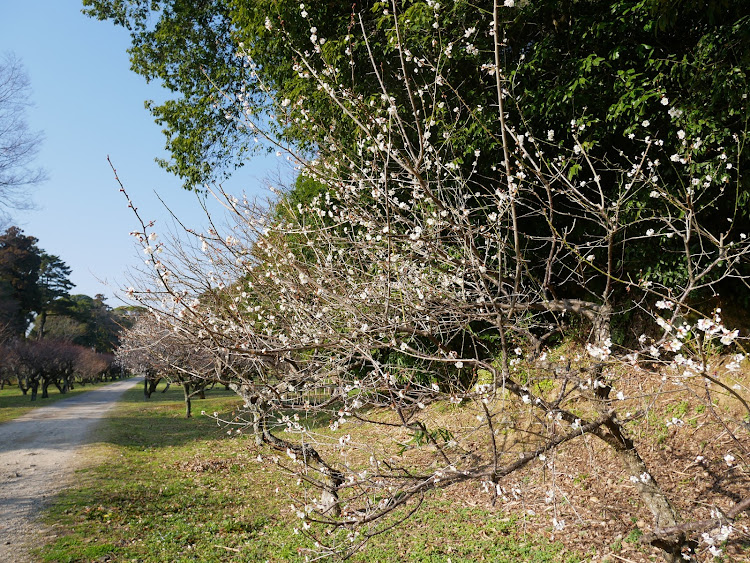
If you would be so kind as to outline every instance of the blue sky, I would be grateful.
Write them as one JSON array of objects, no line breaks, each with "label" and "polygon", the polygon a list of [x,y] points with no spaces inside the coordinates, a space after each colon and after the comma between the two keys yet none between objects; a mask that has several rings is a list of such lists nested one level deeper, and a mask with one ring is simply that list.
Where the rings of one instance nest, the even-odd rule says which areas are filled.
[{"label": "blue sky", "polygon": [[[153,158],[164,155],[164,136],[144,106],[145,99],[163,99],[165,94],[158,85],[148,84],[130,70],[126,50],[129,44],[128,33],[110,23],[91,19],[83,15],[79,0],[26,0],[0,2],[0,53],[13,52],[24,64],[32,86],[34,105],[27,116],[31,129],[43,131],[45,137],[37,162],[48,171],[49,180],[29,194],[37,209],[14,212],[12,223],[39,239],[38,245],[49,253],[60,256],[72,269],[73,292],[91,295],[103,293],[112,307],[122,304],[115,296],[127,283],[126,270],[143,262],[128,233],[138,226],[118,188],[106,159],[110,155],[120,177],[145,219],[157,221],[157,230],[161,232],[172,222],[153,192],[158,193],[181,219],[193,226],[204,224],[195,196],[181,189],[179,181],[157,166]],[[255,160],[224,187],[231,191],[263,196],[267,193],[261,186],[277,165],[273,158]]]}]

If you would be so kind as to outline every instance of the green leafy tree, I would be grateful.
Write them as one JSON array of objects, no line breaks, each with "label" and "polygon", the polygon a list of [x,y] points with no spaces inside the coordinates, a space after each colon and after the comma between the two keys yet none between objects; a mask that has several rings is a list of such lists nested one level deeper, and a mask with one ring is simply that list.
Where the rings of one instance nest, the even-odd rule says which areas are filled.
[{"label": "green leafy tree", "polygon": [[[750,228],[746,203],[750,190],[747,174],[730,183],[731,168],[747,169],[750,157],[745,149],[750,112],[748,107],[750,55],[750,13],[745,2],[726,0],[695,2],[654,0],[603,2],[563,2],[554,0],[527,3],[509,26],[508,68],[514,68],[509,82],[529,130],[541,135],[548,133],[552,142],[561,146],[575,137],[593,160],[614,163],[615,167],[627,168],[645,136],[652,135],[664,144],[664,153],[677,158],[690,138],[690,165],[695,185],[709,184],[718,192],[735,194],[718,202],[708,224],[722,224],[731,219],[739,233]],[[618,267],[623,276],[634,271],[663,282],[688,275],[676,259],[682,249],[666,240],[656,248],[651,240],[623,248]],[[684,187],[674,162],[660,162],[660,175],[672,191]],[[626,211],[636,220],[646,207],[659,204],[645,190]],[[567,169],[569,176],[585,180],[586,168],[573,166]],[[605,175],[603,184],[615,189],[613,178]],[[523,36],[524,44],[511,40]],[[659,261],[652,260],[658,250]]]},{"label": "green leafy tree", "polygon": [[68,298],[70,289],[75,285],[69,279],[71,269],[59,257],[42,252],[39,277],[39,284],[41,296],[39,309],[35,324],[34,330],[38,339],[44,338],[45,326],[48,316],[64,314],[68,310],[69,304]]},{"label": "green leafy tree", "polygon": [[14,336],[13,321],[17,316],[19,307],[18,301],[13,296],[13,288],[9,281],[0,278],[0,342],[4,342],[10,339]]},{"label": "green leafy tree", "polygon": [[[511,86],[521,98],[525,118],[536,131],[554,130],[558,141],[570,134],[570,120],[584,118],[587,123],[606,122],[609,126],[586,131],[585,140],[611,156],[634,145],[623,138],[645,119],[654,120],[654,106],[666,98],[682,116],[684,130],[690,135],[731,145],[732,135],[743,131],[747,122],[748,12],[743,0],[713,0],[702,3],[663,0],[617,1],[542,0],[518,4],[517,9],[503,14],[506,43],[502,56],[505,67],[513,70]],[[378,78],[364,62],[370,49],[377,61],[396,56],[393,40],[365,44],[355,31],[385,27],[387,2],[367,2],[353,10],[350,2],[311,3],[302,9],[296,0],[269,1],[214,0],[190,5],[175,0],[145,1],[84,0],[86,14],[126,27],[132,34],[131,58],[133,70],[149,80],[161,80],[176,96],[162,105],[148,104],[157,121],[164,126],[173,161],[162,163],[195,188],[218,172],[240,165],[254,143],[255,133],[238,128],[234,120],[243,104],[251,113],[268,108],[268,96],[293,99],[305,96],[307,110],[330,116],[332,109],[324,97],[299,76],[299,56],[290,45],[309,43],[311,25],[326,43],[320,46],[332,66],[352,66],[350,82],[363,92],[371,92]],[[468,29],[467,44],[456,45],[444,70],[449,80],[461,75],[461,101],[473,106],[491,104],[491,93],[480,87],[481,75],[470,65],[462,64],[475,48],[484,55],[492,52],[491,37],[476,25],[489,20],[490,10],[465,2],[450,3],[437,14],[424,2],[406,2],[401,8],[402,32],[407,35],[438,20],[443,27]],[[314,130],[298,127],[281,112],[275,115],[286,141],[312,146],[320,139]],[[432,56],[433,46],[413,33],[408,39],[414,56]],[[250,69],[235,56],[239,46],[257,65]],[[662,134],[672,125],[666,114],[658,118]],[[343,45],[349,45],[349,61],[336,51]],[[269,29],[283,27],[282,36]],[[470,137],[472,131],[456,131]],[[233,95],[242,90],[242,100]]]},{"label": "green leafy tree", "polygon": [[10,227],[0,237],[0,283],[4,286],[5,318],[3,322],[9,333],[15,336],[23,336],[32,317],[32,313],[39,310],[42,298],[39,282],[40,267],[42,262],[41,254],[36,245],[37,241],[35,237],[24,235],[22,230],[17,227]]},{"label": "green leafy tree", "polygon": [[93,297],[81,294],[71,296],[65,300],[65,309],[63,313],[50,316],[46,322],[45,338],[68,341],[78,345],[93,349],[101,353],[111,353],[117,346],[119,342],[119,334],[123,327],[131,327],[138,315],[138,308],[126,307],[118,308],[113,310],[105,301],[105,297],[100,294]]},{"label": "green leafy tree", "polygon": [[[420,61],[430,60],[447,82],[460,85],[430,117],[439,126],[450,126],[450,142],[465,149],[454,163],[469,172],[475,149],[484,154],[501,153],[500,138],[484,133],[494,127],[484,109],[497,104],[494,89],[486,86],[494,62],[489,7],[460,1],[436,9],[428,2],[397,3],[400,31],[389,28],[390,3],[369,1],[352,7],[351,2],[301,3],[289,0],[215,0],[190,7],[176,0],[142,1],[85,0],[86,13],[130,29],[132,68],[148,80],[160,79],[174,94],[174,99],[149,107],[166,132],[172,161],[161,163],[184,179],[186,187],[197,187],[242,165],[262,135],[246,121],[251,120],[281,145],[293,148],[302,159],[328,144],[327,135],[340,139],[344,153],[355,154],[354,126],[339,107],[334,107],[301,62],[305,50],[319,49],[327,65],[313,72],[336,71],[336,85],[381,104],[379,93],[388,91],[394,108],[409,110],[422,104],[416,92],[409,93],[369,62],[370,55],[382,64],[395,63],[400,55],[394,46],[405,40],[405,66],[421,73]],[[695,181],[735,193],[714,208],[712,222],[735,221],[737,232],[750,230],[748,199],[750,180],[716,172],[727,166],[744,169],[750,164],[745,146],[749,114],[750,14],[744,0],[710,0],[700,3],[661,0],[615,1],[540,0],[520,3],[500,15],[504,40],[499,59],[508,76],[506,87],[518,102],[505,108],[523,133],[547,139],[551,148],[579,143],[593,162],[606,162],[613,171],[634,165],[628,160],[643,149],[639,141],[648,135],[657,136],[665,154],[683,153],[683,139],[694,139],[689,158]],[[622,247],[623,233],[616,233],[612,243],[621,246],[617,267],[620,275],[665,281],[688,274],[679,264],[680,249],[675,239],[662,243],[647,239]],[[444,29],[464,29],[466,35],[443,52],[423,31],[435,24]],[[576,289],[582,299],[590,293],[540,271],[533,274],[544,278],[551,296]],[[683,186],[673,164],[660,159],[660,175],[676,191]],[[636,220],[653,201],[644,191],[623,211]],[[585,181],[586,169],[571,159],[562,165],[567,176]],[[462,124],[451,122],[457,108],[473,108],[474,121]],[[523,231],[544,233],[546,224],[530,214]],[[482,177],[498,176],[492,163],[480,161],[475,172]],[[303,103],[309,119],[302,121],[291,116],[296,103]],[[289,201],[310,197],[310,184],[304,181],[293,188],[303,192]],[[603,171],[602,184],[616,189],[616,174]],[[582,228],[573,221],[558,226],[562,231]],[[542,244],[538,250],[543,256],[556,250]],[[607,282],[603,276],[594,285],[597,294]],[[410,139],[421,134],[414,130],[402,132]],[[623,294],[611,296],[616,301],[629,299]],[[475,55],[488,64],[474,65]],[[651,259],[658,250],[660,261]]]},{"label": "green leafy tree", "polygon": [[242,164],[235,157],[237,153],[244,154],[250,146],[243,142],[245,135],[224,118],[234,104],[221,95],[220,91],[233,91],[250,73],[235,56],[234,30],[230,14],[230,2],[223,0],[184,2],[180,0],[135,1],[84,0],[84,13],[102,20],[107,19],[129,30],[133,39],[130,51],[132,69],[148,81],[157,80],[176,95],[162,104],[147,102],[147,106],[163,129],[167,138],[166,145],[172,160],[158,160],[162,166],[181,177],[189,189],[201,188],[205,182]]},{"label": "green leafy tree", "polygon": [[[160,80],[175,96],[161,104],[147,102],[147,106],[164,130],[171,159],[159,161],[162,166],[181,177],[188,189],[200,189],[205,182],[227,176],[261,146],[253,132],[237,121],[245,112],[270,124],[263,116],[272,105],[272,96],[295,97],[303,93],[316,101],[316,111],[332,115],[337,112],[322,94],[300,77],[295,69],[295,53],[289,49],[289,42],[266,27],[283,25],[289,36],[296,40],[308,39],[310,22],[300,16],[300,2],[287,0],[247,2],[234,0],[212,0],[196,4],[173,0],[142,1],[84,0],[84,13],[101,20],[108,20],[131,31],[132,44],[129,50],[133,70],[148,80]],[[309,8],[315,12],[320,35],[339,45],[354,26],[351,2],[326,2]],[[280,139],[304,148],[313,148],[323,136],[322,132],[298,126],[280,113],[272,120]],[[250,66],[238,55],[239,44],[257,63]],[[377,79],[369,73],[356,75],[356,80],[372,85]],[[366,46],[358,41],[354,46],[359,59],[366,57]],[[373,16],[366,25],[376,27],[378,17]],[[378,2],[366,2],[374,7]],[[242,90],[241,98],[234,95]]]}]

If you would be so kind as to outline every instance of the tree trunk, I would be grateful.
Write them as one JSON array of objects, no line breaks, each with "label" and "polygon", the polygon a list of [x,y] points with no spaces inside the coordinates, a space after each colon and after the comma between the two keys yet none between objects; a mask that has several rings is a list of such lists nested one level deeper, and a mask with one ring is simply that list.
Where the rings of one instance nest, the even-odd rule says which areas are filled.
[{"label": "tree trunk", "polygon": [[263,442],[263,435],[261,425],[261,413],[257,405],[259,396],[251,394],[248,386],[242,385],[238,385],[235,383],[226,383],[225,386],[227,390],[231,390],[245,401],[245,407],[249,409],[253,417],[253,431],[256,445],[261,446]]},{"label": "tree trunk", "polygon": [[[624,429],[613,415],[604,423],[603,428],[597,428],[594,434],[613,448],[616,456],[626,470],[631,482],[635,485],[642,500],[653,516],[654,520],[654,529],[674,527],[680,522],[676,510],[650,473],[646,464],[638,452],[632,439],[627,436]],[[682,561],[682,548],[687,546],[687,538],[683,532],[666,538],[660,537],[650,543],[662,550],[665,560],[670,563]],[[600,400],[598,410],[603,414],[610,414],[607,405],[611,389],[602,373],[602,364],[595,366],[596,395]],[[609,315],[599,327],[609,331]]]},{"label": "tree trunk", "polygon": [[278,438],[268,429],[265,413],[261,412],[262,405],[260,401],[257,406],[259,417],[258,425],[260,426],[263,441],[278,451],[292,452],[304,461],[305,465],[319,474],[318,480],[309,474],[307,475],[311,482],[317,481],[317,485],[321,491],[320,504],[319,508],[323,514],[333,517],[341,516],[341,507],[338,495],[338,487],[344,483],[344,477],[340,472],[326,463],[314,448],[309,444],[297,444]]},{"label": "tree trunk", "polygon": [[156,389],[161,378],[157,379],[149,379],[148,377],[144,379],[144,394],[146,399],[149,399],[151,395]]},{"label": "tree trunk", "polygon": [[47,312],[43,309],[39,315],[39,331],[37,337],[38,340],[42,340],[44,336],[44,330],[47,318]]},{"label": "tree trunk", "polygon": [[191,411],[191,400],[190,385],[187,381],[182,384],[183,388],[186,411],[186,418],[190,418],[192,416]]},{"label": "tree trunk", "polygon": [[[676,510],[650,473],[646,464],[637,451],[632,440],[626,436],[623,429],[615,419],[611,419],[604,424],[606,431],[594,432],[598,437],[614,448],[617,459],[619,459],[639,493],[640,497],[654,518],[654,528],[665,528],[675,526],[680,522]],[[653,541],[652,545],[661,549],[665,560],[669,563],[676,563],[683,560],[682,555],[682,547],[689,545],[683,532],[667,538],[659,538]]]},{"label": "tree trunk", "polygon": [[593,342],[596,346],[603,347],[607,341],[611,338],[611,324],[612,308],[608,305],[603,305],[599,311],[595,312],[591,318],[592,324],[592,338]]}]

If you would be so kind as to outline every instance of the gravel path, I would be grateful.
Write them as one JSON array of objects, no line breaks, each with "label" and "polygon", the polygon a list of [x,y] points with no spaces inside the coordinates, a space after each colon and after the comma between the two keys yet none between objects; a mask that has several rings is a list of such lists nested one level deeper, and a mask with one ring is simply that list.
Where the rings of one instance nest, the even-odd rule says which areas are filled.
[{"label": "gravel path", "polygon": [[28,554],[28,548],[39,545],[46,530],[35,520],[46,503],[68,483],[78,464],[77,454],[96,424],[126,391],[142,380],[138,378],[120,381],[88,391],[69,399],[61,400],[49,406],[38,408],[19,418],[0,425],[0,563],[25,563],[34,561]]}]

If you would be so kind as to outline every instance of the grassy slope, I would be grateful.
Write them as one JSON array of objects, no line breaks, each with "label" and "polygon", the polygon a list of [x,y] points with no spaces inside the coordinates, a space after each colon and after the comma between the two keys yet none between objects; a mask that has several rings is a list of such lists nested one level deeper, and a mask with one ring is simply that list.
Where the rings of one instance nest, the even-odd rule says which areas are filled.
[{"label": "grassy slope", "polygon": [[94,385],[89,383],[84,387],[77,383],[74,389],[65,394],[60,394],[55,386],[50,386],[48,398],[41,399],[41,389],[36,401],[31,402],[31,392],[24,396],[17,385],[9,386],[0,391],[0,423],[6,422],[22,416],[35,408],[46,406],[56,402],[76,395],[86,391],[92,389]]},{"label": "grassy slope", "polygon": [[[230,438],[214,421],[202,416],[186,421],[179,388],[145,402],[140,391],[133,389],[99,432],[99,443],[91,449],[91,465],[80,472],[76,486],[63,493],[47,516],[55,525],[59,538],[39,552],[43,562],[102,561],[302,561],[310,541],[293,532],[299,521],[290,512],[286,496],[274,492],[282,478],[275,469],[262,467],[252,461],[257,454],[251,441],[242,436]],[[581,561],[581,557],[566,551],[560,543],[551,543],[538,536],[524,536],[513,520],[496,511],[491,513],[478,508],[456,506],[438,492],[427,501],[428,506],[401,527],[374,539],[366,552],[355,557],[355,561],[379,562],[396,561],[446,562],[493,561]],[[194,411],[228,411],[238,402],[233,395],[213,390],[206,400],[194,402]]]}]

